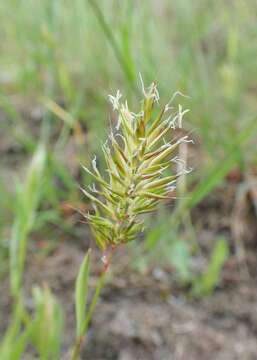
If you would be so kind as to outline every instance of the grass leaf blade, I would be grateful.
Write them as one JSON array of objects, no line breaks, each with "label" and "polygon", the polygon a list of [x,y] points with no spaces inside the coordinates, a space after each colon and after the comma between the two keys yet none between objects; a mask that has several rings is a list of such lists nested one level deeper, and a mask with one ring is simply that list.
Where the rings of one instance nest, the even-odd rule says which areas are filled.
[{"label": "grass leaf blade", "polygon": [[91,250],[89,249],[80,267],[79,273],[76,280],[75,297],[76,319],[76,325],[77,337],[83,336],[82,335],[83,325],[85,318],[86,312],[86,308],[88,289],[88,284],[90,264],[90,254]]}]

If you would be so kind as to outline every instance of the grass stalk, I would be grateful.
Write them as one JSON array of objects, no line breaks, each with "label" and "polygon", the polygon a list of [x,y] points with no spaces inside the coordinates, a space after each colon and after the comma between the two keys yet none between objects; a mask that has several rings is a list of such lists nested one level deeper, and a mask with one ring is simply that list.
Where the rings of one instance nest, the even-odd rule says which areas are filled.
[{"label": "grass stalk", "polygon": [[81,348],[85,340],[89,324],[91,320],[95,307],[98,302],[100,295],[105,283],[106,274],[108,269],[104,269],[101,274],[97,282],[96,288],[88,311],[84,322],[82,326],[82,335],[77,338],[74,346],[70,360],[77,360],[79,357],[79,353],[80,355]]}]

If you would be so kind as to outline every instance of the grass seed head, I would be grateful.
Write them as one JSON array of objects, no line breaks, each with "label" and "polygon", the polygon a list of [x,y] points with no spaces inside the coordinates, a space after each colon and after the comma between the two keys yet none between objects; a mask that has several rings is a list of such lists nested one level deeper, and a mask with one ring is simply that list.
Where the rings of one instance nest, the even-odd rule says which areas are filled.
[{"label": "grass seed head", "polygon": [[92,202],[95,210],[94,214],[88,213],[86,217],[99,247],[104,250],[110,246],[114,246],[134,240],[139,233],[143,231],[144,225],[143,214],[155,211],[159,203],[170,198],[175,188],[177,177],[188,172],[185,167],[177,173],[166,175],[165,171],[174,164],[180,161],[175,154],[181,142],[192,142],[185,136],[174,142],[164,140],[166,135],[171,131],[181,127],[183,115],[189,110],[183,110],[180,104],[178,110],[174,115],[170,113],[172,109],[169,102],[155,115],[154,106],[159,104],[159,95],[156,84],[152,83],[146,90],[142,81],[143,102],[141,111],[137,114],[130,111],[127,102],[121,103],[122,95],[118,89],[116,96],[108,95],[114,110],[118,115],[117,125],[114,132],[110,133],[109,140],[102,147],[106,168],[107,176],[102,176],[97,168],[96,159],[92,160],[92,169],[82,168],[93,177],[97,185],[93,184],[88,190],[82,189],[84,193]]}]

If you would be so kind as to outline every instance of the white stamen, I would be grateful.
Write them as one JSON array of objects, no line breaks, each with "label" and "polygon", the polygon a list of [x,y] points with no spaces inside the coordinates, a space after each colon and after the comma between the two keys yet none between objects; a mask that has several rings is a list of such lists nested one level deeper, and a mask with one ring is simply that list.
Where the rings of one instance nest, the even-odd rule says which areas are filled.
[{"label": "white stamen", "polygon": [[178,96],[178,95],[183,97],[190,98],[188,95],[186,95],[179,91],[176,91],[172,96],[169,102],[168,102],[166,106],[168,106],[172,103],[176,96]]},{"label": "white stamen", "polygon": [[98,170],[96,164],[96,157],[95,155],[92,161],[92,166],[96,173],[98,173]]},{"label": "white stamen", "polygon": [[95,186],[95,183],[92,184],[88,186],[88,187],[90,191],[94,193],[98,193],[98,192]]},{"label": "white stamen", "polygon": [[115,130],[119,130],[121,123],[121,118],[119,115],[117,124],[115,128],[117,129]]},{"label": "white stamen", "polygon": [[164,109],[164,113],[168,111],[173,109],[174,107],[169,106],[169,104],[166,104]]},{"label": "white stamen", "polygon": [[139,73],[139,78],[141,83],[142,89],[142,91],[145,97],[147,97],[147,93],[146,95],[144,84],[141,73]]},{"label": "white stamen", "polygon": [[123,104],[122,103],[121,110],[126,118],[131,122],[133,121],[135,117],[134,114],[129,111],[127,101],[126,101],[125,105]]},{"label": "white stamen", "polygon": [[169,129],[170,128],[174,130],[176,129],[176,123],[178,115],[177,117],[177,115],[170,121],[169,125]]},{"label": "white stamen", "polygon": [[157,87],[155,83],[152,83],[149,88],[148,91],[148,97],[152,97],[154,100],[154,101],[158,103],[160,98],[159,93]]},{"label": "white stamen", "polygon": [[120,91],[118,89],[117,92],[115,96],[111,95],[108,95],[109,99],[112,104],[114,110],[118,110],[120,106],[119,101],[121,99],[122,95]]},{"label": "white stamen", "polygon": [[170,160],[173,162],[177,164],[178,166],[178,171],[177,175],[179,176],[190,173],[193,169],[194,168],[186,168],[186,164],[185,160],[182,159],[177,156]]},{"label": "white stamen", "polygon": [[188,139],[188,135],[185,136],[180,139],[180,143],[193,143],[194,145],[194,143],[193,139]]},{"label": "white stamen", "polygon": [[151,83],[151,84],[147,90],[145,88],[144,83],[142,78],[141,73],[139,73],[140,83],[141,81],[142,91],[143,93],[145,98],[151,98],[151,96],[154,100],[157,104],[160,98],[159,93],[157,87],[155,83]]},{"label": "white stamen", "polygon": [[186,110],[182,111],[182,107],[179,103],[178,119],[178,127],[181,128],[182,128],[182,123],[183,115],[190,111],[189,109],[184,109]]},{"label": "white stamen", "polygon": [[134,118],[143,117],[144,115],[144,111],[143,110],[138,113],[131,112],[131,113]]}]

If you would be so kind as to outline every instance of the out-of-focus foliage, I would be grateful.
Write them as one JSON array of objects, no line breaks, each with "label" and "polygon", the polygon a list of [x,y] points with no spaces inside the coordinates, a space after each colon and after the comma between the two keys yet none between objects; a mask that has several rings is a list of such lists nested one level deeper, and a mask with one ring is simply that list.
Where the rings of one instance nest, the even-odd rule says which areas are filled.
[{"label": "out-of-focus foliage", "polygon": [[209,263],[205,272],[198,277],[195,278],[193,284],[192,292],[194,296],[198,296],[209,295],[214,289],[218,285],[220,273],[224,264],[227,259],[229,254],[228,245],[226,240],[220,237],[217,241],[212,252],[211,257]]},{"label": "out-of-focus foliage", "polygon": [[24,184],[17,183],[16,202],[16,211],[14,223],[12,229],[12,236],[10,242],[10,268],[11,290],[13,296],[18,296],[21,286],[22,276],[24,269],[24,263],[26,258],[27,242],[29,233],[32,228],[34,223],[42,185],[42,177],[43,179],[46,160],[46,150],[43,144],[39,144],[31,162]]},{"label": "out-of-focus foliage", "polygon": [[48,288],[41,289],[41,288],[35,286],[34,291],[33,314],[28,314],[25,310],[21,297],[17,304],[10,324],[0,344],[0,355],[1,359],[12,360],[17,360],[21,359],[23,354],[29,345],[36,349],[42,360],[51,359],[59,359],[59,353],[61,344],[63,323],[63,314],[60,305],[53,296]]}]

